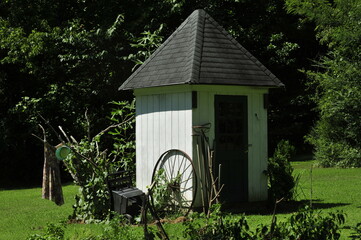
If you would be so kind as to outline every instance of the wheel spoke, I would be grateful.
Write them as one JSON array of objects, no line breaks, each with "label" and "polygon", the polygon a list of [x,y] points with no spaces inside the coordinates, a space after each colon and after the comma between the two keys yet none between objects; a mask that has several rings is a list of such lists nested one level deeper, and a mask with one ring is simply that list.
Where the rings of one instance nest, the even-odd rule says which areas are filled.
[{"label": "wheel spoke", "polygon": [[193,187],[190,187],[185,189],[181,191],[180,192],[180,193],[184,193],[193,189]]},{"label": "wheel spoke", "polygon": [[[164,192],[159,194],[158,199],[154,199],[160,205],[156,211],[166,214],[168,212],[187,214],[193,205],[197,182],[195,172],[192,161],[188,155],[182,151],[173,149],[162,154],[160,159],[156,163],[156,168],[153,173],[152,182],[157,181],[154,186]],[[163,172],[161,175],[157,173],[161,168]]]},{"label": "wheel spoke", "polygon": [[182,201],[183,205],[182,203],[183,208],[189,208],[191,206],[192,202],[192,200],[188,200],[184,198],[183,197],[184,200]]},{"label": "wheel spoke", "polygon": [[170,182],[171,180],[171,176],[168,176],[168,174],[166,170],[167,169],[163,169],[163,171],[167,181]]},{"label": "wheel spoke", "polygon": [[183,155],[181,163],[178,169],[179,169],[180,173],[182,171],[183,172],[182,173],[179,174],[183,175],[184,173],[184,169],[183,167],[183,171],[182,170],[183,165],[186,166],[187,163],[186,163],[185,159],[188,159],[184,157],[186,156]]},{"label": "wheel spoke", "polygon": [[185,183],[183,182],[188,182],[189,180],[193,178],[193,172],[191,172],[188,177],[189,178],[187,178],[180,182],[180,184]]},{"label": "wheel spoke", "polygon": [[191,167],[193,166],[190,164],[183,170],[182,175],[187,171],[185,170],[187,170]]},{"label": "wheel spoke", "polygon": [[174,178],[174,174],[173,176],[174,171],[175,159],[171,158],[173,159],[169,159],[171,160],[169,161],[173,163],[171,169],[170,168],[172,178]]}]

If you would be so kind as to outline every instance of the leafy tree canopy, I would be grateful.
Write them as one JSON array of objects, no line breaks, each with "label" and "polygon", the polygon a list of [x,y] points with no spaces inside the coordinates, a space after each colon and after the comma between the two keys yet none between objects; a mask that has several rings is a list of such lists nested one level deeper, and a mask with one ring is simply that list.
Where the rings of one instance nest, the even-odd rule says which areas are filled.
[{"label": "leafy tree canopy", "polygon": [[361,75],[359,70],[361,66],[361,5],[360,1],[354,0],[341,0],[329,1],[323,0],[311,1],[305,0],[299,1],[287,0],[287,8],[289,12],[301,15],[306,21],[314,21],[316,24],[317,36],[320,42],[328,47],[328,52],[316,62],[318,68],[317,71],[307,71],[307,74],[316,93],[313,99],[317,105],[320,117],[312,133],[309,137],[309,141],[315,145],[317,159],[321,160],[323,166],[361,167]]},{"label": "leafy tree canopy", "polygon": [[[314,36],[310,23],[300,23],[296,17],[286,13],[283,1],[275,0],[268,1],[260,0],[156,0],[152,1],[142,0],[117,1],[113,0],[88,1],[52,0],[47,1],[33,0],[5,0],[0,2],[0,133],[0,153],[3,157],[0,182],[7,180],[7,184],[20,180],[19,176],[32,178],[41,174],[42,150],[34,139],[29,136],[31,132],[37,131],[37,111],[46,117],[54,126],[61,125],[78,139],[85,135],[87,128],[84,114],[86,110],[91,123],[91,132],[95,133],[104,128],[110,108],[109,101],[130,99],[132,94],[116,91],[122,82],[130,75],[135,62],[140,64],[150,51],[155,49],[161,40],[161,36],[168,37],[191,12],[199,8],[203,8],[286,84],[288,91],[280,90],[271,96],[271,114],[270,129],[277,129],[270,132],[277,143],[280,138],[290,138],[294,141],[302,142],[302,137],[309,127],[314,117],[307,110],[311,105],[304,96],[303,75],[295,70],[309,64],[308,59],[319,53],[318,43],[313,40]],[[290,118],[294,124],[290,127]],[[37,170],[29,172],[30,168]]]}]

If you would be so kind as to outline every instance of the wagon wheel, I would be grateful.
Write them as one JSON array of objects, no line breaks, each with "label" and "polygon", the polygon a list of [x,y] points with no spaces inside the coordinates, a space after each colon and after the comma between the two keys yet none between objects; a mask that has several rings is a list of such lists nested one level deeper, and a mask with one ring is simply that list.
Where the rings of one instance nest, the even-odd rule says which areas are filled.
[{"label": "wagon wheel", "polygon": [[197,191],[197,178],[194,166],[192,160],[185,152],[175,149],[167,151],[161,155],[156,164],[152,176],[152,187],[150,193],[151,204],[159,216],[163,217],[167,214],[173,214],[177,216],[186,216],[192,208],[195,198],[195,194]]}]

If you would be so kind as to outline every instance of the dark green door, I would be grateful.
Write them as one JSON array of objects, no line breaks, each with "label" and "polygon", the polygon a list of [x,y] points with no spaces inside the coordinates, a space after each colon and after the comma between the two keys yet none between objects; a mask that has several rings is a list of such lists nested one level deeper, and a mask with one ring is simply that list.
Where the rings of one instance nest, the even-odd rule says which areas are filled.
[{"label": "dark green door", "polygon": [[220,181],[224,186],[220,197],[223,202],[236,202],[247,201],[248,197],[248,134],[247,111],[247,96],[241,96],[215,95],[215,155],[216,171],[219,177],[219,165],[221,165],[220,177]]}]

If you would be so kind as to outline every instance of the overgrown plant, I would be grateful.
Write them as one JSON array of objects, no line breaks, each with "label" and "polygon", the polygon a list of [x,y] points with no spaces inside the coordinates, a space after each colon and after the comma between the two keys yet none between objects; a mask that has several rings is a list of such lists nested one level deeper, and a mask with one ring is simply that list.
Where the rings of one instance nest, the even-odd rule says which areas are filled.
[{"label": "overgrown plant", "polygon": [[64,230],[66,226],[67,225],[63,223],[57,224],[50,223],[46,226],[45,231],[43,234],[33,234],[26,239],[29,240],[60,240],[64,239],[65,232]]},{"label": "overgrown plant", "polygon": [[[120,169],[133,171],[135,167],[134,154],[135,149],[134,126],[134,102],[115,102],[117,108],[112,111],[111,119],[114,124],[111,125],[96,135],[92,138],[86,138],[78,142],[73,138],[66,137],[68,142],[67,144],[73,151],[64,161],[66,167],[73,178],[75,183],[79,186],[79,193],[76,197],[72,218],[83,221],[104,220],[109,216],[110,203],[109,198],[109,194],[107,186],[107,178],[109,173],[119,171]],[[113,149],[102,149],[102,136],[109,132],[113,137]]]},{"label": "overgrown plant", "polygon": [[[116,107],[112,110],[110,120],[118,127],[110,128],[109,134],[112,136],[113,148],[110,155],[112,163],[109,167],[113,167],[113,169],[109,169],[109,171],[114,172],[120,169],[128,171],[135,172],[135,117],[135,101],[130,103],[126,101],[117,102],[113,100],[112,105],[113,103]],[[129,121],[125,124],[122,124],[127,121]]]},{"label": "overgrown plant", "polygon": [[349,227],[347,228],[351,228],[353,231],[350,236],[350,238],[356,240],[360,240],[361,238],[361,222],[360,222],[358,223],[357,223],[355,227]]},{"label": "overgrown plant", "polygon": [[179,214],[183,214],[186,210],[181,208],[181,202],[185,200],[182,199],[180,187],[182,175],[178,174],[175,178],[169,179],[167,178],[165,170],[161,168],[158,171],[155,176],[154,182],[157,184],[152,185],[151,192],[151,197],[154,209],[160,217],[171,217],[169,216],[164,216],[167,214],[173,214],[173,217],[179,217]]},{"label": "overgrown plant", "polygon": [[335,213],[331,212],[326,215],[325,216],[321,215],[321,211],[317,211],[310,208],[307,206],[291,216],[287,222],[286,227],[289,231],[288,235],[296,237],[296,239],[316,239],[320,240],[325,239],[340,239],[340,225],[344,224],[345,220],[345,215],[339,211]]},{"label": "overgrown plant", "polygon": [[329,213],[326,215],[321,215],[321,212],[316,212],[307,206],[296,213],[292,214],[289,218],[281,222],[274,221],[269,225],[259,225],[254,232],[250,228],[244,215],[238,218],[221,212],[219,205],[214,205],[209,218],[205,219],[206,223],[198,221],[195,221],[199,218],[205,217],[204,214],[197,214],[192,216],[196,219],[184,223],[186,228],[184,232],[184,238],[189,239],[205,240],[220,239],[245,240],[294,240],[298,239],[317,240],[336,240],[340,238],[340,227],[345,221],[345,215],[339,212],[333,213]]},{"label": "overgrown plant", "polygon": [[[119,214],[114,214],[114,217],[110,220],[102,223],[103,229],[99,235],[95,235],[90,233],[83,233],[79,235],[81,236],[75,235],[70,237],[72,239],[87,240],[134,240],[143,239],[142,232],[134,231],[134,228],[130,225],[127,224],[127,219]],[[62,223],[58,224],[48,224],[43,234],[34,234],[28,237],[27,240],[66,240],[71,239],[65,236],[66,224]],[[153,233],[150,231],[151,235]],[[153,237],[149,239],[154,239]]]},{"label": "overgrown plant", "polygon": [[158,183],[156,186],[151,189],[152,193],[152,196],[154,207],[157,212],[160,211],[165,208],[171,199],[171,191],[168,187],[169,182],[168,181],[165,175],[165,173],[164,169],[160,169],[156,174],[155,176],[155,180],[154,181]]},{"label": "overgrown plant", "polygon": [[142,32],[140,37],[136,37],[132,36],[132,40],[131,47],[137,49],[137,53],[133,54],[128,55],[130,56],[125,57],[126,60],[130,60],[134,62],[135,64],[132,70],[133,71],[139,66],[143,64],[150,56],[154,50],[158,48],[161,44],[163,40],[163,36],[160,35],[161,32],[163,28],[163,24],[161,24],[159,28],[153,32],[147,31]]},{"label": "overgrown plant", "polygon": [[139,234],[135,234],[132,230],[132,229],[131,225],[127,224],[128,220],[123,216],[118,215],[120,214],[115,214],[115,215],[112,220],[111,220],[106,224],[102,234],[95,239],[104,240],[134,240],[143,239],[142,234],[140,231]]},{"label": "overgrown plant", "polygon": [[[221,212],[221,204],[213,204],[210,209],[210,214],[206,217],[205,213],[193,213],[191,221],[187,221],[183,223],[186,228],[184,231],[183,236],[185,239],[200,240],[225,239],[252,239],[250,230],[244,214],[240,218],[236,218],[228,214]],[[200,218],[205,218],[205,223],[202,221],[195,221]]]},{"label": "overgrown plant", "polygon": [[295,178],[293,175],[293,168],[290,163],[290,159],[295,151],[295,147],[290,144],[288,140],[281,140],[278,144],[272,157],[268,161],[268,167],[267,171],[269,179],[269,190],[270,198],[274,201],[282,199],[286,200],[290,200],[294,197],[296,184],[298,177]]},{"label": "overgrown plant", "polygon": [[254,239],[261,239],[284,240],[302,239],[315,240],[336,240],[340,238],[340,227],[345,221],[345,215],[340,212],[332,213],[334,212],[329,213],[326,215],[322,215],[320,211],[316,211],[309,207],[310,206],[306,206],[297,212],[293,214],[285,221],[280,222],[274,221],[270,226],[260,225],[256,230]]}]

